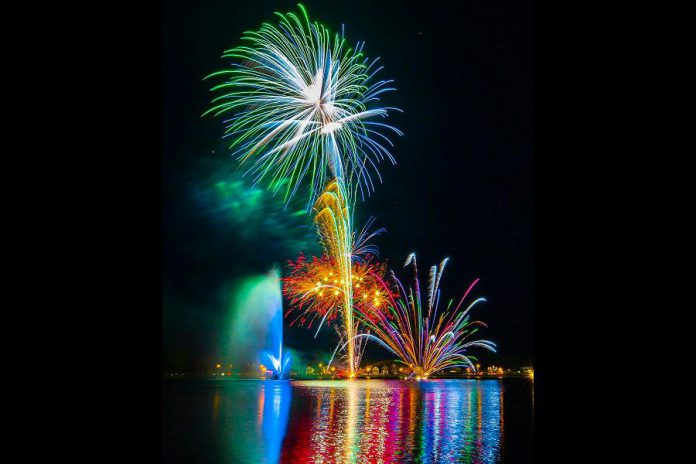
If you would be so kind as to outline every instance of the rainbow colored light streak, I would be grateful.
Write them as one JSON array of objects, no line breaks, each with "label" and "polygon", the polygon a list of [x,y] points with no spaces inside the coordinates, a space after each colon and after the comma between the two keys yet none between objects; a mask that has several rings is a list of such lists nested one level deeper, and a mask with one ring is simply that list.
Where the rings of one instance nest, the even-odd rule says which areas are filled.
[{"label": "rainbow colored light streak", "polygon": [[444,259],[439,266],[431,266],[425,309],[421,302],[421,295],[415,254],[412,253],[406,260],[405,267],[412,262],[414,271],[414,286],[407,292],[392,271],[393,281],[398,291],[395,297],[393,293],[389,293],[388,306],[381,308],[373,306],[361,308],[357,313],[359,319],[373,334],[358,335],[376,340],[394,354],[411,369],[411,375],[421,380],[445,368],[460,366],[468,367],[476,371],[475,365],[471,360],[476,358],[465,353],[472,347],[481,347],[495,352],[495,344],[487,340],[470,340],[471,336],[478,331],[478,326],[487,327],[482,321],[471,321],[469,312],[476,304],[486,300],[479,297],[462,311],[462,304],[479,279],[475,280],[466,291],[455,308],[451,310],[453,299],[449,302],[446,310],[438,314],[438,308],[440,296],[439,282],[448,259]]}]

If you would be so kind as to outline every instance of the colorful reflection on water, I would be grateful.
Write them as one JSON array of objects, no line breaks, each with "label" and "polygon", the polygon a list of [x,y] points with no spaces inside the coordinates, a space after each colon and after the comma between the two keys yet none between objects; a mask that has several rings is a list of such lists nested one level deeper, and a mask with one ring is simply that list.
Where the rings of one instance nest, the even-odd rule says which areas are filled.
[{"label": "colorful reflection on water", "polygon": [[[205,389],[189,390],[187,399],[170,395],[165,398],[165,424],[164,456],[166,462],[185,462],[196,453],[191,449],[205,442],[209,449],[198,449],[206,462],[293,463],[332,463],[454,462],[475,463],[501,463],[504,439],[504,384],[498,380],[457,380],[404,381],[390,380],[324,381],[234,381],[209,383]],[[187,426],[196,437],[183,434],[178,439],[174,434]],[[173,409],[178,405],[187,404],[192,410]]]},{"label": "colorful reflection on water", "polygon": [[311,414],[301,414],[303,423],[289,430],[282,447],[281,462],[351,462],[369,463],[406,462],[457,462],[488,463],[499,462],[503,428],[502,389],[499,381],[431,380],[424,382],[411,382],[368,380],[364,381],[320,382],[293,382],[296,397],[311,410]]}]

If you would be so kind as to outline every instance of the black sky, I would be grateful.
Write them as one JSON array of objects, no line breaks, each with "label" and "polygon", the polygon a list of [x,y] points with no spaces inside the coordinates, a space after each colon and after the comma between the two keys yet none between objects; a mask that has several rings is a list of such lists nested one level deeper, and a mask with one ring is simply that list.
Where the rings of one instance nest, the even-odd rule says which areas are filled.
[{"label": "black sky", "polygon": [[[356,225],[373,215],[389,233],[376,241],[382,254],[399,275],[406,276],[400,266],[408,253],[415,250],[424,280],[426,267],[448,256],[450,260],[441,285],[444,297],[457,298],[474,278],[481,277],[477,295],[489,299],[475,314],[490,325],[485,335],[499,344],[501,359],[524,363],[531,358],[534,305],[533,292],[533,38],[532,3],[527,1],[421,2],[410,7],[408,2],[304,2],[311,17],[337,31],[343,23],[348,41],[366,40],[365,53],[372,58],[378,56],[385,68],[380,77],[394,79],[397,90],[385,98],[387,104],[404,109],[404,114],[393,113],[388,121],[406,134],[394,140],[397,165],[383,164],[380,169],[384,181],[369,200],[356,205]],[[165,364],[185,360],[195,366],[218,356],[224,307],[222,294],[233,277],[266,270],[272,262],[282,262],[300,251],[281,246],[251,247],[230,222],[220,221],[202,212],[196,193],[210,178],[234,172],[235,162],[221,147],[222,122],[199,118],[209,102],[208,86],[201,78],[222,67],[221,52],[237,44],[243,31],[258,28],[263,21],[274,21],[273,11],[293,11],[297,2],[285,1],[183,1],[164,6],[162,30],[162,128],[163,348]],[[304,329],[288,329],[285,343],[301,350],[318,349]],[[279,243],[272,235],[263,239]]]}]

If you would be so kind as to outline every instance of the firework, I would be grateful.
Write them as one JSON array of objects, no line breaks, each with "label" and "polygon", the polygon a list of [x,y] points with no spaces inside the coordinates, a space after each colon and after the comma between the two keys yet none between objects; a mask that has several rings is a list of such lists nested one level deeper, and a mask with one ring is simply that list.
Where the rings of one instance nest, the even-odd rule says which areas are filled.
[{"label": "firework", "polygon": [[348,205],[348,200],[344,186],[340,179],[334,179],[319,197],[314,207],[317,212],[315,219],[324,249],[334,261],[340,282],[342,301],[342,319],[348,343],[347,347],[350,372],[352,378],[356,369],[354,353],[354,336],[352,282],[352,260],[353,244],[352,219]]},{"label": "firework", "polygon": [[401,283],[392,272],[392,276],[397,292],[388,294],[388,304],[381,308],[373,305],[364,307],[357,311],[358,318],[373,334],[362,334],[355,337],[374,339],[393,353],[411,369],[412,375],[418,378],[426,378],[437,371],[450,367],[460,366],[469,367],[475,372],[476,368],[472,361],[477,359],[466,353],[470,347],[481,347],[495,352],[495,344],[487,340],[470,340],[478,330],[478,326],[487,327],[482,321],[472,321],[469,312],[478,302],[484,302],[486,298],[477,298],[462,311],[464,300],[480,279],[475,280],[469,287],[456,306],[452,310],[453,300],[450,300],[445,310],[438,315],[440,295],[439,283],[448,258],[444,259],[440,265],[431,267],[426,302],[422,305],[415,254],[410,254],[404,266],[412,263],[414,271],[414,283],[407,293]]},{"label": "firework", "polygon": [[[360,330],[360,321],[352,317],[351,327],[346,323],[345,298],[346,279],[342,278],[340,269],[335,260],[328,255],[308,260],[302,253],[297,260],[288,262],[289,274],[283,278],[283,293],[289,301],[289,308],[286,315],[297,314],[289,325],[299,324],[311,328],[316,322],[317,326],[315,338],[324,324],[330,324],[341,316],[341,324],[333,326],[339,336],[339,341],[332,355],[332,361],[339,351],[349,370],[352,365],[353,369],[350,375],[354,375],[359,366],[367,341],[364,335],[370,332]],[[371,254],[359,255],[353,251],[349,288],[352,296],[350,316],[356,311],[369,316],[376,313],[375,309],[386,308],[390,298],[394,296],[385,282],[386,266],[374,260]],[[361,235],[363,239],[375,235],[365,233],[371,221]]]},{"label": "firework", "polygon": [[[367,342],[367,338],[361,337],[357,337],[354,346],[354,363],[357,369],[361,362]],[[335,331],[339,337],[339,340],[335,350],[333,351],[331,359],[329,360],[328,367],[332,364],[340,348],[348,345],[345,342],[347,339],[345,328],[342,324],[341,326],[334,326]],[[360,324],[356,321],[353,328],[353,334],[360,335],[365,334],[369,334],[369,331],[363,332],[360,331]],[[350,360],[347,352],[345,349],[341,354],[341,359],[346,366],[350,366]]]},{"label": "firework", "polygon": [[298,262],[289,264],[292,269],[290,278],[286,280],[286,296],[290,298],[291,308],[295,306],[304,307],[304,311],[300,317],[300,323],[305,322],[307,314],[311,317],[310,324],[317,317],[321,317],[318,332],[325,320],[333,320],[336,316],[336,309],[341,308],[343,328],[346,338],[348,364],[352,378],[359,365],[359,361],[354,354],[356,329],[353,314],[356,303],[352,298],[357,294],[357,306],[379,304],[381,278],[384,274],[384,268],[379,273],[376,266],[371,263],[371,255],[377,252],[376,247],[368,244],[369,239],[381,233],[383,229],[370,233],[370,228],[375,219],[370,218],[356,240],[352,231],[352,220],[348,206],[347,196],[341,180],[334,179],[316,201],[315,208],[316,213],[315,220],[326,255],[321,259],[314,258],[310,264],[302,257]]},{"label": "firework", "polygon": [[209,110],[204,113],[225,117],[226,128],[224,137],[232,139],[229,147],[242,163],[250,163],[247,173],[253,176],[254,182],[267,181],[273,193],[283,190],[285,202],[292,197],[305,177],[310,179],[309,207],[331,178],[340,178],[349,186],[360,189],[363,196],[374,189],[370,170],[374,171],[381,181],[376,165],[386,158],[396,164],[387,146],[394,146],[384,133],[392,132],[403,135],[398,129],[379,121],[373,121],[374,117],[386,118],[389,110],[401,111],[396,108],[378,106],[380,94],[393,90],[390,80],[376,80],[375,76],[382,68],[377,65],[378,59],[370,60],[363,55],[364,42],[350,48],[342,32],[333,34],[323,25],[310,21],[305,8],[300,4],[301,15],[276,13],[280,20],[278,27],[265,22],[258,31],[246,31],[242,38],[245,44],[225,51],[222,57],[232,61],[229,67],[205,77],[223,80],[210,89],[216,95]]},{"label": "firework", "polygon": [[[311,327],[317,325],[315,336],[324,324],[329,324],[338,318],[344,303],[343,287],[344,283],[335,261],[329,256],[307,258],[301,254],[297,260],[288,262],[289,274],[283,278],[283,293],[290,303],[286,316],[296,314],[289,324],[296,325]],[[351,280],[354,308],[367,314],[373,314],[372,306],[385,307],[389,296],[384,290],[385,284],[383,280],[386,269],[386,265],[375,262],[370,257],[352,263]],[[347,332],[343,324],[343,332]],[[354,362],[357,367],[360,362]]]},{"label": "firework", "polygon": [[381,228],[371,232],[371,228],[375,220],[375,217],[370,217],[358,236],[354,241],[352,255],[353,260],[363,261],[373,256],[375,257],[379,257],[379,251],[376,245],[368,243],[370,239],[377,236],[386,231],[386,229]]}]

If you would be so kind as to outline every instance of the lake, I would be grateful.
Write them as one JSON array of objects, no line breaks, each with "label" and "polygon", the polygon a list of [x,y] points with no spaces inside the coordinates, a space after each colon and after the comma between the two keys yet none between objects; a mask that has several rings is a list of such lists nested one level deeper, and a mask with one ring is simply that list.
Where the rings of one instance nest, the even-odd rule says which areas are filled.
[{"label": "lake", "polygon": [[226,380],[163,380],[162,443],[163,461],[168,463],[191,462],[227,463],[329,463],[333,462],[368,463],[416,462],[511,463],[532,462],[533,414],[533,386],[529,380],[519,378],[485,380],[463,379],[430,379],[426,381],[378,380],[322,380],[300,381]]}]

